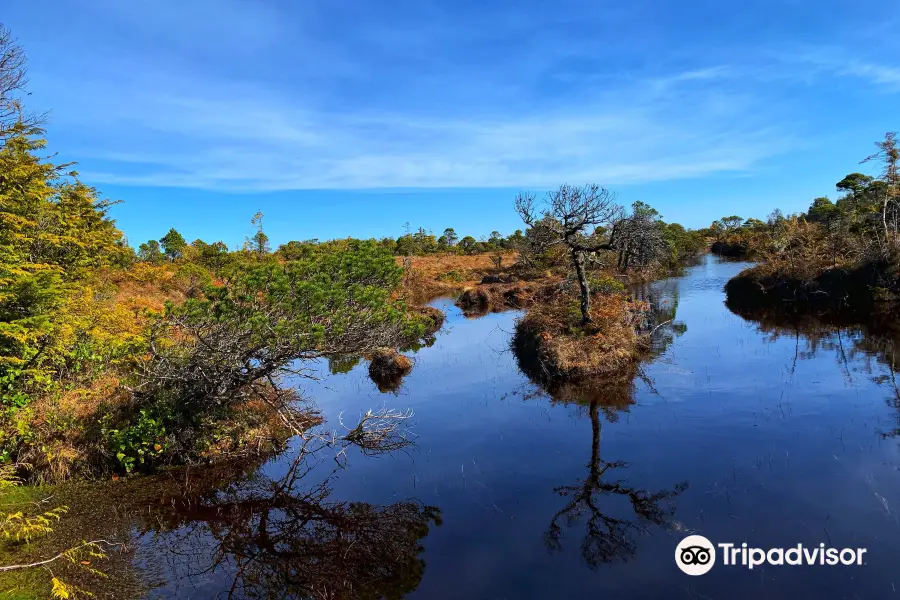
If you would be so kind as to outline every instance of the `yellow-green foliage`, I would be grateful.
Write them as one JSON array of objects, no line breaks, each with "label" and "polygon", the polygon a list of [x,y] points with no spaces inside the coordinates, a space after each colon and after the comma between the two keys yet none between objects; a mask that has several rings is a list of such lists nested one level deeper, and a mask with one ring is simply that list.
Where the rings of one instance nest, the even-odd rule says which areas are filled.
[{"label": "yellow-green foliage", "polygon": [[[60,519],[69,509],[65,506],[61,506],[35,514],[28,513],[22,510],[16,510],[0,514],[0,534],[4,539],[28,542],[35,538],[49,533],[53,531],[52,525]],[[7,491],[18,486],[22,482],[16,475],[16,467],[12,465],[0,466],[0,491]],[[5,508],[16,507],[17,503],[5,504]]]},{"label": "yellow-green foliage", "polygon": [[0,530],[6,538],[11,538],[17,541],[30,541],[36,537],[47,534],[53,531],[52,524],[57,521],[69,510],[65,506],[52,509],[36,515],[28,515],[21,511],[6,514],[0,525]]},{"label": "yellow-green foliage", "polygon": [[69,475],[69,465],[80,456],[73,446],[81,432],[90,428],[103,404],[115,395],[119,374],[127,376],[146,353],[149,314],[162,312],[165,300],[185,298],[178,286],[201,285],[211,280],[202,268],[178,270],[173,266],[138,265],[131,276],[125,268],[132,264],[133,254],[107,214],[112,202],[100,199],[95,190],[79,182],[75,173],[67,171],[67,165],[55,165],[39,157],[45,145],[39,129],[17,125],[0,146],[0,262],[0,461],[27,461],[62,476]]},{"label": "yellow-green foliage", "polygon": [[[0,535],[5,542],[17,549],[39,537],[53,533],[55,524],[68,512],[68,506],[62,506],[36,513],[19,507],[34,507],[37,503],[25,501],[15,501],[13,492],[21,483],[15,472],[15,465],[0,466],[0,491],[4,500],[4,510],[0,511]],[[42,559],[25,561],[20,565],[3,565],[3,571],[35,571],[49,574],[50,598],[71,599],[82,597],[91,597],[92,593],[65,581],[53,574],[53,565],[58,561],[66,561],[76,568],[104,578],[106,574],[91,566],[94,561],[107,558],[107,554],[98,542],[81,542],[56,554]],[[47,579],[28,578],[29,586],[34,586],[46,590]],[[23,597],[37,597],[32,594],[26,594],[23,589]]]},{"label": "yellow-green foliage", "polygon": [[[107,213],[114,203],[103,199],[67,166],[46,159],[43,131],[22,115],[18,100],[0,94],[0,156],[0,465],[30,463],[32,479],[64,479],[73,474],[95,474],[111,468],[130,470],[164,462],[183,462],[221,446],[224,436],[248,444],[246,433],[270,430],[274,406],[290,403],[272,381],[292,360],[369,350],[373,345],[413,343],[438,322],[432,316],[411,312],[399,298],[403,272],[388,249],[373,240],[296,244],[278,255],[271,255],[259,212],[252,220],[258,231],[245,251],[230,252],[224,243],[187,242],[174,227],[157,240],[147,240],[135,255]],[[47,531],[61,512],[30,515],[13,511],[0,526],[24,538]],[[19,77],[24,66],[19,47],[1,48],[0,76]],[[53,593],[64,598],[73,592],[60,583]]]},{"label": "yellow-green foliage", "polygon": [[124,246],[121,234],[105,214],[111,203],[98,198],[96,192],[78,181],[73,173],[65,173],[66,165],[55,165],[39,158],[46,142],[39,138],[41,130],[21,126],[0,146],[0,257],[0,401],[8,407],[21,407],[29,403],[33,395],[53,385],[60,366],[70,361],[70,353],[91,350],[85,326],[90,329],[91,315],[84,315],[88,322],[77,319],[79,300],[86,293],[81,283],[91,269],[125,262],[130,251]]}]

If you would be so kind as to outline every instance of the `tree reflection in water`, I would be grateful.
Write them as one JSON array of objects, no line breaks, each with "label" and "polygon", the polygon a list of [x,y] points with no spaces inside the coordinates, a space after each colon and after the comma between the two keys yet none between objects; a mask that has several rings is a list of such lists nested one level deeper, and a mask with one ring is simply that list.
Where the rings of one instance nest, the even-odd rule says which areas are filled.
[{"label": "tree reflection in water", "polygon": [[642,357],[642,362],[653,360],[663,355],[670,345],[687,331],[687,326],[684,322],[676,320],[677,311],[680,300],[680,295],[677,278],[632,286],[629,291],[634,300],[644,302],[649,306],[642,329],[644,333],[649,334],[649,343],[646,351],[646,355]]},{"label": "tree reflection in water", "polygon": [[399,598],[417,588],[424,571],[421,541],[428,533],[431,525],[440,525],[440,510],[412,499],[385,506],[332,500],[330,478],[309,486],[310,469],[299,460],[278,480],[255,474],[239,484],[199,494],[194,484],[184,485],[187,492],[171,497],[161,496],[152,517],[144,523],[145,532],[161,533],[159,538],[171,544],[169,552],[180,557],[177,576],[193,578],[223,571],[232,582],[218,597],[237,598]]},{"label": "tree reflection in water", "polygon": [[[100,530],[109,529],[113,522],[132,525],[147,543],[151,537],[153,550],[142,570],[150,587],[164,587],[169,592],[186,586],[193,597],[294,599],[399,598],[417,589],[425,569],[422,541],[432,527],[442,524],[439,508],[411,499],[387,505],[333,499],[333,484],[347,467],[348,455],[372,455],[406,446],[406,438],[398,428],[407,413],[382,411],[365,415],[360,423],[340,435],[315,426],[295,440],[294,459],[288,464],[210,465],[94,487],[90,515],[107,514],[116,516],[108,522],[96,519],[86,526]],[[266,474],[277,469],[278,476]]]},{"label": "tree reflection in water", "polygon": [[[564,527],[572,527],[583,521],[585,531],[580,550],[583,559],[591,570],[611,562],[628,560],[635,554],[637,546],[633,536],[649,531],[651,525],[667,528],[673,525],[676,498],[688,488],[687,482],[680,482],[672,488],[654,492],[629,485],[623,480],[614,478],[629,466],[625,461],[605,461],[601,455],[602,423],[601,416],[613,423],[634,401],[634,378],[640,376],[646,378],[638,366],[616,378],[591,378],[574,381],[554,381],[544,378],[545,371],[529,357],[516,354],[519,367],[539,389],[553,401],[586,407],[592,429],[591,451],[586,477],[571,485],[554,487],[554,492],[568,501],[553,517],[545,534],[545,542],[550,551],[561,551],[563,547]],[[616,516],[616,499],[626,499],[631,511],[627,516]],[[675,338],[667,334],[668,339]]]},{"label": "tree reflection in water", "polygon": [[[900,324],[889,316],[874,315],[864,323],[844,316],[810,315],[800,315],[770,310],[754,310],[726,301],[726,306],[735,314],[756,325],[757,330],[766,335],[768,343],[785,338],[793,339],[794,350],[790,373],[796,372],[798,361],[813,359],[821,352],[833,352],[836,363],[848,384],[853,382],[854,377],[862,374],[878,384],[885,386],[891,391],[885,402],[890,406],[900,411],[900,383],[897,376],[898,354],[900,347]],[[883,438],[900,437],[900,426],[890,431],[880,433]]]},{"label": "tree reflection in water", "polygon": [[[610,480],[617,469],[627,468],[628,464],[622,461],[604,461],[600,454],[601,430],[600,405],[593,401],[588,408],[592,425],[592,445],[587,477],[575,484],[554,488],[554,493],[569,499],[568,503],[555,514],[545,535],[546,545],[552,550],[561,550],[563,529],[560,520],[570,526],[584,516],[586,532],[581,545],[581,555],[589,567],[593,569],[616,560],[627,560],[634,555],[637,548],[631,534],[646,531],[648,525],[668,526],[675,510],[673,500],[687,488],[687,482],[680,483],[670,490],[664,490],[654,493],[626,485],[621,481]],[[605,513],[601,502],[609,496],[627,498],[636,519],[618,518]]]}]

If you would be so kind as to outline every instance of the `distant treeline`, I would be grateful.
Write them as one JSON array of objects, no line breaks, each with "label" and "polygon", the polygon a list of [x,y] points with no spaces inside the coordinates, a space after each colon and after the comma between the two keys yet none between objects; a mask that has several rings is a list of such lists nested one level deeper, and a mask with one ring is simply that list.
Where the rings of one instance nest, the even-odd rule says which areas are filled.
[{"label": "distant treeline", "polygon": [[895,315],[900,304],[900,154],[895,133],[889,132],[875,145],[878,151],[863,162],[874,161],[882,167],[880,175],[876,177],[856,172],[848,175],[835,184],[840,196],[834,201],[825,196],[814,198],[806,212],[786,215],[776,208],[765,221],[730,216],[714,221],[707,232],[716,239],[711,250],[727,255],[751,257],[762,264],[739,275],[727,287],[730,303],[743,309],[776,308],[780,311],[827,313],[850,313],[861,316],[877,312]]},{"label": "distant treeline", "polygon": [[[190,262],[199,262],[211,268],[218,268],[224,265],[230,254],[248,254],[265,255],[273,253],[268,238],[262,227],[263,213],[257,213],[252,220],[257,229],[253,235],[247,238],[241,248],[233,251],[222,241],[208,243],[199,239],[189,243],[176,229],[172,228],[158,240],[150,240],[139,245],[132,260],[158,264],[167,261],[186,259]],[[518,230],[506,237],[494,230],[488,238],[477,240],[472,236],[459,237],[454,228],[448,228],[439,236],[422,228],[394,238],[387,237],[371,240],[395,256],[419,256],[441,253],[452,253],[466,255],[520,249],[526,239],[522,230]],[[277,257],[289,260],[307,254],[309,247],[323,244],[318,238],[301,241],[290,241],[277,247],[274,252]]]},{"label": "distant treeline", "polygon": [[878,160],[884,164],[882,176],[876,177],[856,172],[849,174],[834,185],[840,194],[835,202],[826,196],[816,197],[805,212],[786,214],[777,208],[764,220],[733,215],[720,218],[700,232],[714,240],[712,252],[735,256],[750,256],[767,261],[787,260],[795,265],[800,263],[816,268],[889,260],[897,250],[900,231],[900,178],[897,173],[900,156],[894,133],[887,133],[884,141],[876,143],[880,151],[866,160]]},{"label": "distant treeline", "polygon": [[[258,257],[269,255],[285,260],[293,260],[307,256],[313,247],[333,243],[339,240],[325,242],[315,239],[288,242],[279,246],[273,251],[262,225],[263,213],[257,213],[251,220],[257,231],[247,238],[240,249],[232,250],[222,241],[209,243],[199,239],[189,243],[174,227],[158,240],[150,240],[140,245],[130,260],[159,264],[169,261],[195,262],[214,270],[222,268],[240,256],[254,255]],[[439,236],[421,227],[397,237],[372,238],[366,241],[374,243],[396,256],[424,256],[434,254],[451,254],[468,255],[512,251],[528,253],[545,246],[542,225],[524,230],[518,229],[506,236],[495,230],[488,237],[478,240],[469,235],[460,238],[454,228],[447,228]],[[690,230],[677,223],[666,223],[657,211],[645,203],[638,202],[633,205],[633,215],[620,223],[641,223],[641,227],[632,226],[631,247],[635,251],[634,266],[642,267],[652,260],[660,260],[669,265],[704,250],[709,232],[705,230]],[[632,255],[625,250],[628,244],[624,244],[619,266],[627,269]],[[595,235],[602,236],[606,228],[596,230]]]}]

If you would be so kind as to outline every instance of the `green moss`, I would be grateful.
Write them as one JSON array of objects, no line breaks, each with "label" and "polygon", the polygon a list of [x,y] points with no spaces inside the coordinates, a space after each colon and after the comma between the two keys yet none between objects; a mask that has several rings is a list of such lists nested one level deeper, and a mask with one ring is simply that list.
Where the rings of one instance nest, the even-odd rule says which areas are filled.
[{"label": "green moss", "polygon": [[[13,571],[0,574],[0,600],[44,600],[49,594],[49,582],[46,571],[38,569],[31,569],[22,571]],[[15,512],[39,502],[54,493],[53,489],[42,486],[17,486],[0,489],[0,504],[7,513]],[[26,545],[10,540],[3,540],[0,544],[0,565],[18,564],[29,558],[36,547],[27,548],[26,553]],[[39,539],[28,545],[39,544]]]},{"label": "green moss", "polygon": [[[44,600],[48,597],[49,587],[45,574],[33,569],[32,570],[11,572],[0,575],[0,600]],[[0,550],[0,563],[7,564],[15,560],[14,556]]]},{"label": "green moss", "polygon": [[464,275],[459,272],[455,270],[450,271],[437,275],[436,280],[444,282],[454,282],[459,283],[465,281]]},{"label": "green moss", "polygon": [[[134,524],[117,505],[115,494],[111,494],[110,484],[70,484],[55,486],[26,486],[6,488],[0,491],[0,503],[8,513],[21,510],[32,514],[63,506],[68,507],[68,512],[57,522],[52,525],[54,531],[25,543],[12,539],[0,541],[0,565],[26,564],[48,558],[81,544],[86,540],[105,539],[112,541],[128,541]],[[131,554],[122,547],[112,547],[107,550],[108,558],[98,560],[92,559],[91,567],[105,573],[106,577],[96,575],[63,559],[52,564],[52,575],[43,568],[27,569],[0,573],[0,600],[44,600],[50,596],[51,577],[57,577],[66,584],[89,592],[98,600],[144,597],[147,587],[142,581],[140,575],[131,565]]]}]

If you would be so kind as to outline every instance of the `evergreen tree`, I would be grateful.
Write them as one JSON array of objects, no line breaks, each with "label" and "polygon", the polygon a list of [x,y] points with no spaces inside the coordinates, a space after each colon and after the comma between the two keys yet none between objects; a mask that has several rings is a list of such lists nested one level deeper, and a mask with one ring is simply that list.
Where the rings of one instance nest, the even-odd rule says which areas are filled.
[{"label": "evergreen tree", "polygon": [[446,228],[443,233],[442,237],[446,240],[446,245],[451,247],[455,246],[459,239],[457,234],[453,228]]},{"label": "evergreen tree", "polygon": [[155,240],[149,240],[146,242],[141,244],[138,248],[137,255],[139,260],[150,263],[157,264],[164,260],[164,255],[161,250],[159,242]]},{"label": "evergreen tree", "polygon": [[59,334],[70,326],[58,314],[89,269],[119,263],[125,255],[122,236],[106,214],[112,203],[98,198],[95,190],[79,182],[72,173],[65,172],[68,165],[55,165],[40,159],[39,154],[45,147],[41,129],[20,123],[9,128],[10,135],[0,148],[0,291],[0,399],[5,405],[22,406],[28,402],[29,394],[37,388],[50,383],[53,364],[68,350],[59,346]]},{"label": "evergreen tree", "polygon": [[269,237],[265,234],[263,227],[263,219],[264,215],[260,210],[251,218],[251,223],[258,229],[252,237],[247,239],[246,246],[252,251],[256,253],[258,257],[262,257],[268,254],[270,251]]},{"label": "evergreen tree", "polygon": [[168,233],[159,240],[164,254],[172,261],[183,257],[185,249],[188,245],[183,236],[175,229],[171,228]]}]

